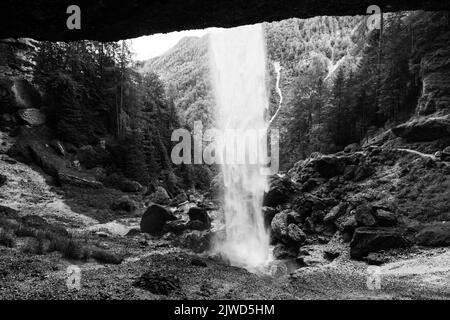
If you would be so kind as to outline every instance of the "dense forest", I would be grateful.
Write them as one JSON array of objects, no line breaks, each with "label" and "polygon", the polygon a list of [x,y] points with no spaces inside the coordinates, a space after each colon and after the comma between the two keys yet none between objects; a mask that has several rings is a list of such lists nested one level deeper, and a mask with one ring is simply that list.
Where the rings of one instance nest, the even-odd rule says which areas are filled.
[{"label": "dense forest", "polygon": [[[435,39],[448,29],[448,16],[444,13],[412,12],[384,13],[380,29],[369,30],[366,25],[366,17],[317,17],[305,20],[292,19],[271,23],[265,23],[268,57],[268,69],[271,75],[270,86],[270,99],[272,115],[277,107],[279,97],[275,91],[272,61],[279,61],[282,67],[281,86],[285,101],[273,126],[281,129],[281,167],[288,170],[298,159],[303,159],[313,152],[331,153],[341,150],[348,144],[362,142],[381,129],[405,120],[413,114],[419,102],[421,87],[420,61]],[[164,55],[139,64],[141,74],[151,71],[159,75],[172,95],[176,108],[180,113],[184,125],[191,127],[194,120],[201,120],[208,124],[213,124],[212,114],[213,106],[208,78],[207,50],[208,34],[201,38],[191,37],[183,39]]]}]

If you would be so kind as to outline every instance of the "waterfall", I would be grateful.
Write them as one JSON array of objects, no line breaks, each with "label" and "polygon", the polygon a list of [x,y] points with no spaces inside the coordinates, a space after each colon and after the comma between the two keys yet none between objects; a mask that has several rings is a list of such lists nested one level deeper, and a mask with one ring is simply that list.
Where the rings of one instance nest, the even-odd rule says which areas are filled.
[{"label": "waterfall", "polygon": [[[265,155],[267,140],[258,134],[267,133],[267,124],[265,117],[268,107],[268,96],[266,88],[266,58],[265,41],[262,25],[243,26],[213,33],[210,37],[210,51],[211,73],[216,105],[216,126],[223,135],[217,142],[216,150],[221,161],[221,169],[224,181],[224,206],[226,237],[217,243],[216,249],[234,265],[244,266],[250,269],[263,266],[269,259],[269,234],[265,227],[262,212],[263,195],[268,185],[266,176],[261,174],[263,164],[255,159]],[[246,155],[242,157],[238,144],[245,147]],[[233,155],[239,158],[246,161],[233,161]]]}]

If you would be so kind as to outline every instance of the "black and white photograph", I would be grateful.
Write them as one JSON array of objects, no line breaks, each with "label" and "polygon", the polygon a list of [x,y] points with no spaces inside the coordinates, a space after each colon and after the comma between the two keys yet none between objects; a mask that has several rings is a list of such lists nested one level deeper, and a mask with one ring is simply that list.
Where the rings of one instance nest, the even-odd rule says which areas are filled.
[{"label": "black and white photograph", "polygon": [[254,0],[242,1],[110,0],[2,0],[0,7],[0,301],[148,301],[155,308],[165,303],[164,315],[172,319],[201,319],[211,317],[236,319],[281,317],[282,301],[294,307],[307,300],[450,300],[450,13],[450,3],[440,0]]}]

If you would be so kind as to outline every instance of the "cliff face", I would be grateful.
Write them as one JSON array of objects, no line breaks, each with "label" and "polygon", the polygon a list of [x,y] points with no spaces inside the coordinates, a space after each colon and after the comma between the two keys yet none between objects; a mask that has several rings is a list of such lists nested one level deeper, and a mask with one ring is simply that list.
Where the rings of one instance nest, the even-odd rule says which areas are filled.
[{"label": "cliff face", "polygon": [[420,66],[421,68],[423,91],[419,102],[417,111],[419,115],[427,115],[436,112],[447,114],[450,113],[450,36],[447,32],[437,44],[436,42],[436,48],[423,56]]},{"label": "cliff face", "polygon": [[[82,39],[103,40],[116,40],[163,32],[211,27],[232,27],[240,25],[259,23],[265,21],[270,22],[294,17],[301,18],[328,15],[350,15],[365,14],[368,7],[374,4],[372,0],[351,1],[347,0],[285,0],[281,1],[267,0],[248,0],[244,2],[239,0],[220,1],[204,0],[189,1],[161,0],[154,1],[138,0],[121,1],[115,0],[104,1],[78,0],[76,4],[81,8],[81,30],[70,30],[66,28],[66,21],[69,16],[66,12],[68,6],[73,5],[72,1],[50,0],[5,0],[0,3],[0,38],[15,37],[29,37],[41,40],[78,40]],[[379,0],[375,3],[385,12],[390,11],[413,10],[421,9],[426,10],[447,10],[450,6],[448,2],[439,0]]]}]

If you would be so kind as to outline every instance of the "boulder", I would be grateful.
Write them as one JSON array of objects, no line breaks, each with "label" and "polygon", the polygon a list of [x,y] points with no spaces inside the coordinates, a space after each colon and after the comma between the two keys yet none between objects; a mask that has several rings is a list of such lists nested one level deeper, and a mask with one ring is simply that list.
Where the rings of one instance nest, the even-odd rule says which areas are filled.
[{"label": "boulder", "polygon": [[354,259],[362,259],[370,253],[388,249],[405,247],[409,246],[409,243],[397,229],[391,228],[357,228],[350,243],[350,256]]},{"label": "boulder", "polygon": [[323,220],[324,223],[334,223],[334,221],[344,214],[345,214],[349,204],[345,202],[342,202],[332,208],[325,216]]},{"label": "boulder", "polygon": [[362,164],[358,166],[357,167],[354,173],[354,177],[353,180],[357,182],[360,181],[367,179],[369,177],[375,173],[375,170],[372,165],[368,164]]},{"label": "boulder", "polygon": [[123,211],[129,213],[131,213],[137,210],[138,206],[136,202],[128,197],[127,196],[123,196],[112,203],[111,208],[114,211]]},{"label": "boulder", "polygon": [[143,215],[141,219],[140,226],[141,231],[149,234],[157,236],[162,234],[164,226],[167,222],[172,220],[176,220],[176,219],[169,210],[162,206],[155,204],[149,207]]},{"label": "boulder", "polygon": [[392,129],[392,131],[396,136],[401,137],[411,142],[418,142],[431,141],[443,138],[450,136],[450,114],[445,116],[435,117],[423,117],[412,120],[406,123],[400,125]]},{"label": "boulder", "polygon": [[178,237],[177,242],[181,247],[187,248],[197,253],[201,253],[210,249],[211,241],[213,234],[209,231],[202,231],[195,230],[183,233],[182,236]]},{"label": "boulder", "polygon": [[33,108],[29,108],[27,109],[23,109],[18,111],[17,113],[20,120],[21,120],[26,124],[32,126],[39,126],[45,124],[46,120],[46,116],[38,109]]},{"label": "boulder", "polygon": [[448,146],[442,150],[440,158],[443,161],[450,161],[450,146]]},{"label": "boulder", "polygon": [[414,242],[419,245],[433,247],[439,247],[450,246],[450,222],[443,222],[441,223],[437,223],[427,226],[418,232],[415,237]]},{"label": "boulder", "polygon": [[7,177],[4,175],[0,174],[0,187],[1,187],[6,184],[7,180]]},{"label": "boulder", "polygon": [[294,247],[287,246],[283,244],[277,244],[273,249],[273,256],[274,258],[279,260],[290,259],[296,258],[298,253],[298,249]]},{"label": "boulder", "polygon": [[293,223],[292,223],[288,225],[288,233],[289,241],[294,243],[297,245],[301,245],[304,243],[306,239],[306,235],[299,226]]},{"label": "boulder", "polygon": [[209,229],[211,226],[211,220],[206,210],[197,207],[193,207],[189,209],[188,214],[190,221],[190,222],[199,221],[201,224],[200,229],[196,229],[198,230],[202,230]]},{"label": "boulder", "polygon": [[275,175],[270,177],[270,185],[269,189],[266,194],[265,192],[263,204],[264,206],[273,207],[289,202],[292,197],[296,191],[296,187],[289,177],[285,175],[284,176],[280,175]]},{"label": "boulder", "polygon": [[372,207],[368,205],[359,205],[355,210],[355,219],[358,225],[358,226],[362,226],[371,227],[376,225],[376,221],[372,213]]},{"label": "boulder", "polygon": [[375,217],[378,225],[382,227],[389,227],[393,226],[397,224],[397,218],[395,214],[389,211],[382,209],[377,209],[376,212]]},{"label": "boulder", "polygon": [[148,199],[149,201],[157,204],[164,205],[168,205],[170,202],[170,198],[167,192],[163,187],[159,186],[155,188],[157,189],[148,197]]},{"label": "boulder", "polygon": [[288,218],[289,210],[286,210],[276,214],[272,220],[271,225],[272,234],[276,240],[286,243],[289,239],[288,234]]},{"label": "boulder", "polygon": [[345,214],[336,220],[335,223],[336,227],[343,233],[347,233],[351,235],[353,234],[357,226],[357,222],[354,214]]},{"label": "boulder", "polygon": [[176,235],[181,235],[186,229],[187,231],[187,225],[184,221],[180,220],[175,220],[171,221],[167,221],[163,228],[163,232],[165,233],[169,233],[170,232]]},{"label": "boulder", "polygon": [[312,162],[315,170],[317,172],[324,178],[331,178],[335,176],[343,174],[345,169],[345,163],[343,159],[339,157],[335,156],[322,156]]},{"label": "boulder", "polygon": [[188,201],[188,198],[185,192],[182,192],[180,193],[174,197],[170,203],[171,206],[178,206],[187,201]]}]

